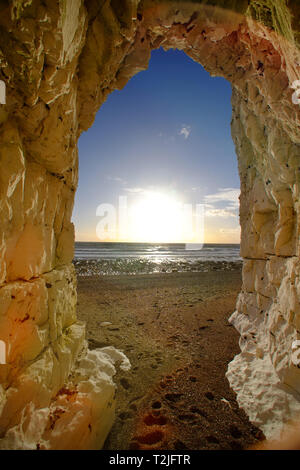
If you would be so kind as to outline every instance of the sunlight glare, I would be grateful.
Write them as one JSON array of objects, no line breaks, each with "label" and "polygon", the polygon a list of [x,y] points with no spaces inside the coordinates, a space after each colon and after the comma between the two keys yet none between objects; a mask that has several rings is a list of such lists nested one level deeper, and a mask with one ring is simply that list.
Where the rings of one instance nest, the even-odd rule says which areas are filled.
[{"label": "sunlight glare", "polygon": [[166,194],[150,191],[146,191],[143,196],[143,199],[130,207],[130,232],[131,238],[142,242],[167,243],[171,243],[182,242],[183,236],[183,229],[185,225],[183,220],[184,216],[182,209],[182,203],[173,197]]}]

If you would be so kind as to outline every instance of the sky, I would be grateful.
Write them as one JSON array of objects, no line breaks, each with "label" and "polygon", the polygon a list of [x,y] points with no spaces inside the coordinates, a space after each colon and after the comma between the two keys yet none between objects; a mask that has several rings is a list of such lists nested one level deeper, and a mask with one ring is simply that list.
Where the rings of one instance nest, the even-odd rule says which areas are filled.
[{"label": "sky", "polygon": [[[206,243],[239,243],[240,233],[238,214],[239,181],[235,151],[230,132],[231,110],[231,86],[224,78],[210,76],[203,67],[178,50],[164,51],[160,49],[152,52],[148,69],[134,76],[123,89],[114,91],[98,111],[94,124],[88,131],[83,133],[79,140],[79,184],[76,195],[73,219],[77,241],[150,241],[159,242],[196,241],[198,230],[195,224],[197,209],[201,207],[202,232],[201,236]],[[187,227],[193,232],[194,239],[187,240]],[[186,228],[183,234],[182,225]]]}]

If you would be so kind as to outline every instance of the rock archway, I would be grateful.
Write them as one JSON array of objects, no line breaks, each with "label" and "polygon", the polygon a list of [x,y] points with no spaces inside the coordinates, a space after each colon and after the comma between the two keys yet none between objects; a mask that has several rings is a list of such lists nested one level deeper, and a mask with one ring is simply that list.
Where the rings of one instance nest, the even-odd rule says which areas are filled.
[{"label": "rock archway", "polygon": [[232,131],[238,157],[241,186],[240,218],[242,230],[241,252],[244,259],[243,286],[232,321],[241,334],[241,352],[230,364],[227,375],[241,405],[255,424],[261,427],[268,436],[280,430],[283,423],[300,410],[300,373],[292,359],[292,344],[300,335],[299,192],[300,160],[300,107],[292,101],[294,81],[300,78],[299,25],[300,11],[297,1],[273,0],[228,1],[126,0],[44,0],[0,2],[0,79],[6,83],[6,104],[0,105],[0,209],[1,213],[0,260],[0,336],[7,346],[6,364],[0,366],[0,447],[7,448],[100,448],[112,424],[114,408],[113,362],[122,359],[122,367],[127,367],[125,359],[109,348],[100,352],[87,350],[84,326],[76,320],[76,281],[72,264],[74,235],[71,217],[78,170],[76,142],[81,132],[91,126],[96,112],[111,91],[123,87],[134,74],[147,67],[151,50],[160,47],[181,49],[212,74],[226,77],[233,86],[233,108]]}]

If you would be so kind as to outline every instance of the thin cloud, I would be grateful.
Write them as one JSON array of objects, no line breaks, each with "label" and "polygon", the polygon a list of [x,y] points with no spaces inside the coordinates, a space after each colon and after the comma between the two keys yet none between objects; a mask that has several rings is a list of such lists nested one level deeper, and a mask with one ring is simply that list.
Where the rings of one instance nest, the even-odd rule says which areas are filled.
[{"label": "thin cloud", "polygon": [[223,202],[227,202],[229,206],[236,208],[240,207],[239,206],[239,201],[240,189],[236,188],[220,188],[217,193],[206,195],[205,198],[208,203],[214,204]]},{"label": "thin cloud", "polygon": [[226,218],[233,217],[237,217],[238,214],[240,190],[237,188],[220,188],[217,193],[206,195],[205,198],[206,216],[211,217],[221,217]]},{"label": "thin cloud", "polygon": [[146,191],[142,188],[136,187],[128,187],[124,188],[124,190],[130,193],[140,193]]},{"label": "thin cloud", "polygon": [[178,133],[179,135],[183,135],[184,139],[187,140],[191,132],[191,126],[189,126],[183,125]]},{"label": "thin cloud", "polygon": [[232,217],[236,218],[237,217],[237,213],[233,211],[231,211],[227,209],[210,209],[205,212],[205,214],[206,216],[211,217],[226,217],[224,218]]},{"label": "thin cloud", "polygon": [[120,177],[116,176],[117,177],[107,176],[106,178],[107,180],[117,182],[123,184],[127,184],[127,181]]}]

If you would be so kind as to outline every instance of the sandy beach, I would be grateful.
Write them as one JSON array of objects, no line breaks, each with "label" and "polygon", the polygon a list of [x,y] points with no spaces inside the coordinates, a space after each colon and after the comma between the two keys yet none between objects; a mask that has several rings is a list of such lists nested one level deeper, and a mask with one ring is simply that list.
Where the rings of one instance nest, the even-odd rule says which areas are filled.
[{"label": "sandy beach", "polygon": [[239,351],[238,341],[239,335],[228,322],[228,318],[234,310],[237,296],[241,286],[241,264],[232,264],[231,269],[221,270],[208,264],[208,272],[163,273],[139,275],[91,276],[78,276],[78,317],[86,322],[89,348],[96,348],[111,345],[124,351],[133,366],[129,372],[119,372],[116,377],[117,389],[116,420],[103,448],[112,450],[143,449],[197,450],[204,449],[245,449],[263,438],[262,433],[250,423],[244,412],[238,408],[234,393],[229,387],[225,374],[228,364]]}]

